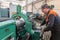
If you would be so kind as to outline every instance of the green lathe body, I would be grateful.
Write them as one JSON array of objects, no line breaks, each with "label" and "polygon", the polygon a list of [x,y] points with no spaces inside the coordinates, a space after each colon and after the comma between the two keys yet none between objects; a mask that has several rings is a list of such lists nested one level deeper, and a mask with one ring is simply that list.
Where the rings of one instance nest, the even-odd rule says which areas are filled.
[{"label": "green lathe body", "polygon": [[14,20],[8,20],[6,21],[0,22],[0,40],[6,40],[11,39],[12,40],[16,40],[16,33],[15,35],[16,30],[15,32],[16,29]]}]

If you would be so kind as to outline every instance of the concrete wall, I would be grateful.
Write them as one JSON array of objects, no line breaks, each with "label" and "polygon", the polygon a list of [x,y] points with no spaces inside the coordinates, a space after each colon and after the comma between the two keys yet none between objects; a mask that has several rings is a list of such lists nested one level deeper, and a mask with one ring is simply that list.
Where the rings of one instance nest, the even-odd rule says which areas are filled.
[{"label": "concrete wall", "polygon": [[53,4],[55,6],[54,9],[60,16],[60,0],[51,0],[53,1],[47,2],[49,5]]},{"label": "concrete wall", "polygon": [[[47,4],[52,5],[53,4],[55,6],[54,9],[60,16],[60,0],[47,0]],[[43,4],[45,4],[43,2],[39,2],[33,5],[33,12],[36,12],[37,9]],[[32,4],[30,4],[29,6],[28,4],[27,10],[28,12],[32,12]],[[39,10],[38,12],[41,13],[42,13],[40,9]],[[24,10],[26,10],[26,6],[25,5]]]},{"label": "concrete wall", "polygon": [[[41,2],[35,3],[33,6],[33,12],[37,12],[36,11],[39,13],[42,13],[40,9],[39,8],[40,8],[43,3],[43,1]],[[26,5],[28,6],[27,9],[28,12],[32,12],[32,4],[28,4],[30,5]],[[24,6],[23,10],[26,10],[26,6]],[[37,11],[38,8],[39,10]]]}]

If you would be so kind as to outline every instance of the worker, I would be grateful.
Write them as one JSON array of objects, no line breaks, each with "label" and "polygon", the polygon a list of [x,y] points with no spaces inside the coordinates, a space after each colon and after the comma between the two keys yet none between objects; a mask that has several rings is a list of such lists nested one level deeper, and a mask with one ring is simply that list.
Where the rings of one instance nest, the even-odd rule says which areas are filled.
[{"label": "worker", "polygon": [[41,6],[41,10],[45,15],[45,19],[43,23],[42,22],[41,26],[45,24],[46,24],[47,27],[43,30],[42,29],[43,32],[47,31],[51,31],[51,36],[50,40],[60,40],[60,19],[56,12],[49,8],[50,7],[46,4],[45,4]]}]

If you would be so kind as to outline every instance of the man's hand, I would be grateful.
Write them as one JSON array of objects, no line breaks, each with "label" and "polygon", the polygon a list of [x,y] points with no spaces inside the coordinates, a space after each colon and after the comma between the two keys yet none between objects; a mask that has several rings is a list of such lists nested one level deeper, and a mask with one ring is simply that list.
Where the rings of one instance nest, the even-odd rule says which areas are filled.
[{"label": "man's hand", "polygon": [[44,33],[44,29],[46,28],[46,25],[42,25],[44,26],[40,25],[42,33],[43,31]]},{"label": "man's hand", "polygon": [[42,27],[41,31],[44,32],[44,29]]}]

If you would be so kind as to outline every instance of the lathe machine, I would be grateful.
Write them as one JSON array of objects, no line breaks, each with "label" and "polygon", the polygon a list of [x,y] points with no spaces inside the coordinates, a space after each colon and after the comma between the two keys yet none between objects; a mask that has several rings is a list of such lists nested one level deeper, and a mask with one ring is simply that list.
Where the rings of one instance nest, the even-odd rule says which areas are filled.
[{"label": "lathe machine", "polygon": [[[30,21],[29,17],[21,12],[21,6],[18,5],[17,8],[17,12],[15,14],[14,13],[10,19],[6,19],[2,21],[0,21],[0,40],[40,40],[40,33],[41,31],[40,32],[41,28],[38,26],[36,26],[35,25],[36,25],[32,19],[33,19],[33,17]],[[32,27],[34,26],[35,26],[36,27]]]}]

